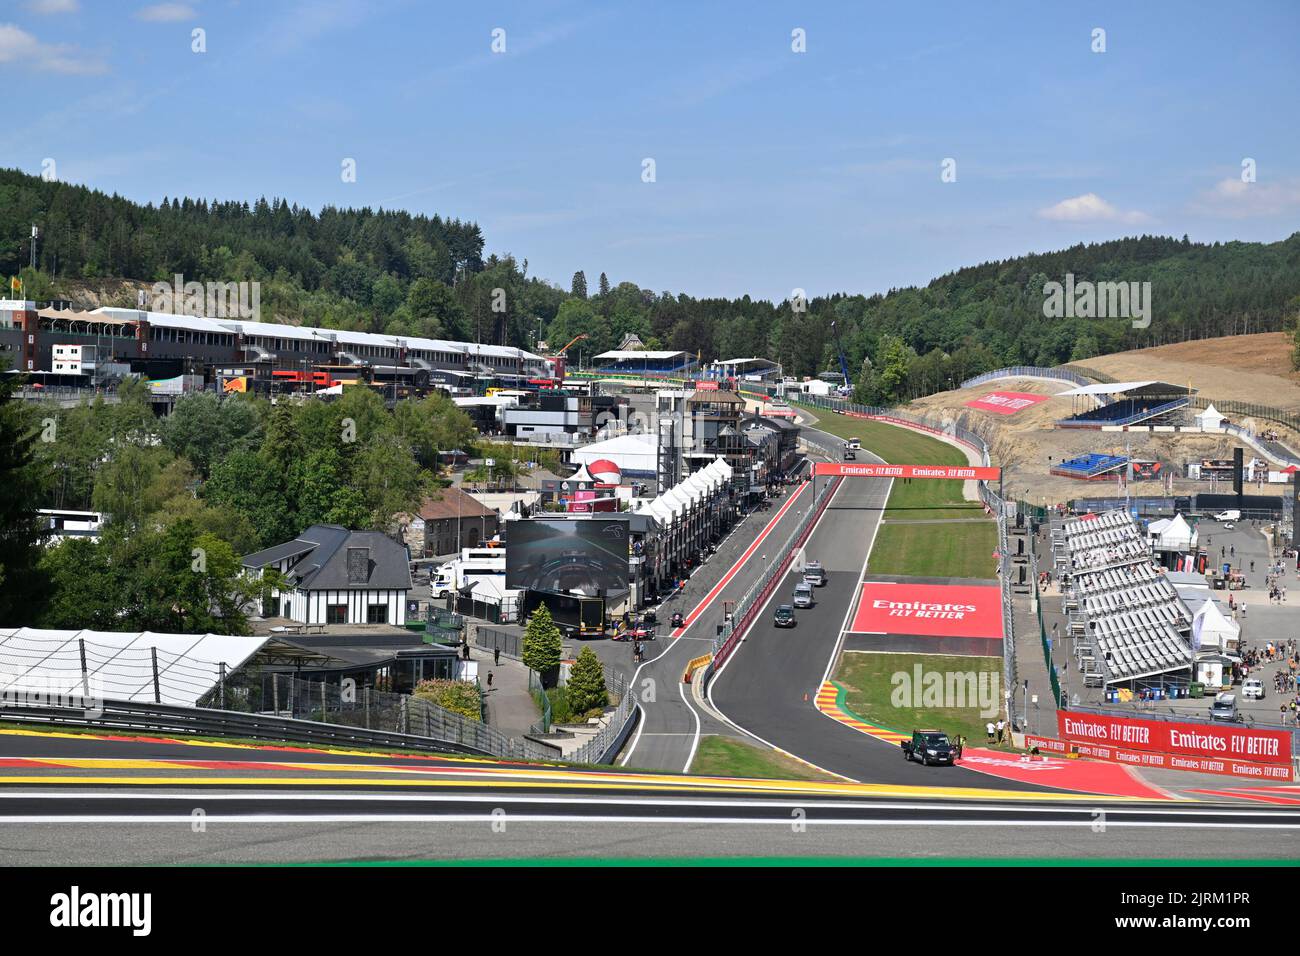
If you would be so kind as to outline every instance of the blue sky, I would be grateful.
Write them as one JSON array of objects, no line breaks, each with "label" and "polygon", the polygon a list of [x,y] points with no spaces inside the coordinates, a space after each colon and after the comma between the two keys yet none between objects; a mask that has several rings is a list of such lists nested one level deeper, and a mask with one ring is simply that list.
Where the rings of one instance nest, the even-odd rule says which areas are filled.
[{"label": "blue sky", "polygon": [[[529,259],[529,272],[566,285],[576,269],[662,291],[784,299],[792,290],[871,292],[922,282],[966,264],[1145,232],[1214,240],[1278,240],[1300,227],[1300,3],[824,3],[450,3],[413,0],[5,0],[0,3],[0,76],[9,92],[0,163],[36,173],[53,158],[60,178],[149,202],[178,195],[252,199],[279,195],[308,207],[381,205],[478,221],[491,251]],[[356,159],[357,182],[342,182],[343,159]],[[1256,182],[1240,181],[1245,157],[1256,161]],[[195,27],[205,30],[207,52],[191,52]],[[956,182],[941,182],[941,163],[955,159]],[[806,31],[806,53],[791,51],[794,29]],[[1105,53],[1092,52],[1094,28],[1105,29]],[[490,50],[496,28],[505,30],[505,53]],[[655,160],[655,183],[641,181],[646,158]]]}]

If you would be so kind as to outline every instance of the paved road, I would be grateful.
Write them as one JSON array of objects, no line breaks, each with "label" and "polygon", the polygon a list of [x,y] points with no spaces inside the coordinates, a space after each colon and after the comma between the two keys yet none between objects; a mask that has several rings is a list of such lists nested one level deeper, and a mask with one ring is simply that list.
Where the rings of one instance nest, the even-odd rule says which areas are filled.
[{"label": "paved road", "polygon": [[831,772],[855,780],[894,784],[935,784],[941,775],[943,785],[1025,789],[1021,786],[962,768],[927,768],[904,760],[898,747],[881,742],[841,724],[815,710],[817,688],[828,678],[856,599],[891,486],[888,479],[851,479],[843,481],[804,549],[808,558],[820,560],[828,571],[829,584],[816,590],[816,607],[797,611],[797,627],[781,630],[772,625],[771,608],[791,593],[799,575],[789,574],[709,689],[709,701],[734,724],[764,741]]},{"label": "paved road", "polygon": [[789,486],[782,497],[774,499],[770,510],[751,515],[729,541],[692,580],[688,599],[678,599],[659,610],[660,621],[666,621],[675,609],[686,614],[686,628],[650,647],[649,652],[657,654],[638,669],[631,685],[642,701],[640,723],[619,762],[622,766],[681,772],[688,771],[702,734],[734,734],[733,730],[698,710],[691,700],[689,689],[681,680],[689,660],[709,653],[723,614],[724,602],[738,600],[756,581],[781,544],[788,538],[813,499],[810,483]]}]

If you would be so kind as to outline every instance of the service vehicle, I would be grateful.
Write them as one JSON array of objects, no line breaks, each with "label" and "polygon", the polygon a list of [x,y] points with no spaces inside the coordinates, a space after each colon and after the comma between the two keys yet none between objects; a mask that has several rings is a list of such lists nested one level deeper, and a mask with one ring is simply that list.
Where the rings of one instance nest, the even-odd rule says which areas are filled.
[{"label": "service vehicle", "polygon": [[854,450],[861,450],[861,440],[858,438],[849,438],[846,443],[848,448]]},{"label": "service vehicle", "polygon": [[1265,696],[1265,689],[1263,681],[1258,678],[1247,678],[1242,685],[1242,698],[1249,700],[1263,700]]},{"label": "service vehicle", "polygon": [[1235,722],[1240,720],[1240,716],[1235,695],[1228,693],[1221,693],[1216,696],[1210,710],[1210,718],[1214,721]]},{"label": "service vehicle", "polygon": [[793,605],[797,608],[809,608],[813,606],[814,602],[812,586],[805,581],[796,584],[793,594]]},{"label": "service vehicle", "polygon": [[1229,509],[1214,515],[1215,520],[1222,522],[1230,522],[1240,520],[1241,516],[1240,510],[1234,509]]},{"label": "service vehicle", "polygon": [[438,567],[431,575],[429,591],[431,599],[444,599],[451,594],[483,578],[496,578],[504,585],[506,570],[506,552],[504,547],[462,549],[459,556]]},{"label": "service vehicle", "polygon": [[918,760],[927,766],[934,764],[945,764],[952,765],[955,761],[955,751],[946,734],[937,730],[914,730],[912,739],[900,742],[907,761]]},{"label": "service vehicle", "polygon": [[810,561],[806,563],[803,573],[803,577],[804,581],[816,587],[824,586],[828,580],[824,569],[820,562],[816,561]]},{"label": "service vehicle", "polygon": [[794,608],[790,605],[782,605],[777,606],[774,615],[774,626],[783,628],[795,626],[795,615]]}]

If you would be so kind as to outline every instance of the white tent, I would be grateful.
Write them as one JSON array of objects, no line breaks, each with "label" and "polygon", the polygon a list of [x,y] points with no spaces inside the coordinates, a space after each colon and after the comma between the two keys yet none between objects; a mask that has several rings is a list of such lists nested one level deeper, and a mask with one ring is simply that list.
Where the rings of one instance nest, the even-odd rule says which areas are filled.
[{"label": "white tent", "polygon": [[1210,403],[1206,409],[1195,416],[1197,423],[1204,429],[1221,429],[1224,416]]},{"label": "white tent", "polygon": [[[1157,547],[1163,550],[1183,552],[1191,548],[1196,538],[1196,533],[1180,514],[1176,514],[1159,531],[1156,540]],[[1162,522],[1157,522],[1152,525],[1151,531],[1155,532],[1157,524]]]},{"label": "white tent", "polygon": [[1240,627],[1237,623],[1224,615],[1214,600],[1205,600],[1193,615],[1191,643],[1194,650],[1212,651],[1220,654],[1235,652],[1240,633]]},{"label": "white tent", "polygon": [[[624,475],[656,475],[658,468],[658,439],[656,434],[629,434],[590,444],[574,450],[572,457],[573,463],[581,465],[580,473],[586,474],[586,465],[601,459],[612,461]],[[572,480],[584,480],[575,475]],[[595,480],[588,477],[588,481]]]}]

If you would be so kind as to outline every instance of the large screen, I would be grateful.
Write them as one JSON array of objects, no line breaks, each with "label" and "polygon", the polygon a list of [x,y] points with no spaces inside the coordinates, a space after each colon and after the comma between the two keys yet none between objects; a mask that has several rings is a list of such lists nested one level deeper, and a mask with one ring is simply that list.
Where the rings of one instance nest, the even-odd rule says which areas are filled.
[{"label": "large screen", "polygon": [[562,592],[578,592],[592,596],[627,590],[629,563],[628,525],[616,519],[527,519],[510,522],[507,527],[506,565],[507,587]]}]

